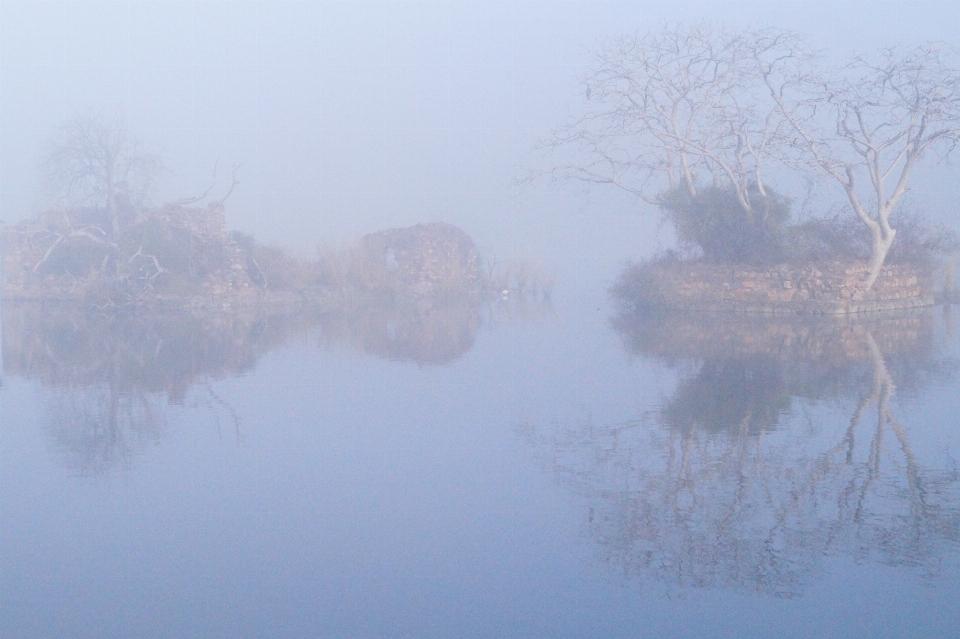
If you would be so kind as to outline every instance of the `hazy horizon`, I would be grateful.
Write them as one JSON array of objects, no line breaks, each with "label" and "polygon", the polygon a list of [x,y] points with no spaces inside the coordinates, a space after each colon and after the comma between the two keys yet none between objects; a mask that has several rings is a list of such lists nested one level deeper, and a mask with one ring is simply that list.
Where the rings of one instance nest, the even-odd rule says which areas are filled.
[{"label": "hazy horizon", "polygon": [[[132,131],[163,156],[169,168],[157,200],[200,194],[209,185],[215,163],[220,167],[213,198],[227,189],[231,164],[241,164],[240,183],[227,205],[228,226],[303,253],[380,229],[429,221],[446,221],[464,228],[488,254],[529,259],[560,270],[599,267],[602,271],[671,244],[671,235],[648,205],[611,189],[541,181],[525,189],[515,183],[538,159],[533,146],[579,107],[588,54],[607,38],[648,29],[663,21],[702,21],[734,27],[768,25],[809,34],[815,47],[839,59],[851,52],[937,40],[957,43],[954,27],[960,11],[954,3],[490,3],[32,3],[3,2],[0,17],[0,218],[9,223],[33,215],[43,203],[36,164],[56,126],[80,112],[120,113]],[[937,219],[948,220],[950,204],[958,195],[953,167],[927,167],[917,172],[911,197]]]},{"label": "hazy horizon", "polygon": [[[960,626],[960,307],[949,233],[879,217],[871,239],[859,221],[790,219],[786,198],[826,215],[850,203],[838,180],[806,184],[797,171],[824,141],[831,159],[856,157],[842,139],[847,93],[825,91],[851,53],[944,41],[960,51],[960,2],[303,2],[9,2],[0,1],[0,189],[4,276],[0,316],[0,636],[75,638],[502,637],[845,638],[953,637]],[[649,91],[637,98],[649,57],[622,72],[630,48],[611,50],[611,67],[591,70],[591,53],[615,38],[660,30],[666,82],[681,76],[686,104],[651,114]],[[139,209],[140,188],[156,157],[92,154],[113,131],[86,117],[117,118],[167,165],[152,204],[201,195],[219,167],[208,201],[219,201],[238,177],[224,210]],[[804,145],[771,98],[753,63],[777,57],[784,78],[810,58],[791,35],[763,49],[762,27],[807,34],[826,71],[783,101],[813,133]],[[931,154],[917,165],[900,205],[960,231],[958,170]],[[957,131],[955,73],[931,63],[912,104],[946,108],[946,140]],[[63,209],[43,211],[40,160],[58,128],[73,119],[48,167],[59,180]],[[668,212],[610,185],[552,179],[582,147],[597,152],[569,172],[585,179],[628,178]],[[848,67],[870,98],[903,76]],[[897,160],[907,168],[921,127],[907,128]],[[674,229],[684,241],[680,259],[641,261],[674,246]],[[655,174],[688,157],[686,182]],[[851,171],[862,194],[872,185],[863,162]],[[553,135],[561,150],[549,160],[536,148]],[[549,177],[521,184],[537,168]],[[298,261],[268,243],[316,261]]]}]

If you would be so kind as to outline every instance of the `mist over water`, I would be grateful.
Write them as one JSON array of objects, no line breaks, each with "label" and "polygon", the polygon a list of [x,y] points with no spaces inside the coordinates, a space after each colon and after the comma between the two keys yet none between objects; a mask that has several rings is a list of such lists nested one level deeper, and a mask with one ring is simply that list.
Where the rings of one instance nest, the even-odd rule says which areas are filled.
[{"label": "mist over water", "polygon": [[[805,32],[829,60],[881,46],[955,40],[960,11],[951,3],[3,3],[0,7],[0,217],[10,226],[52,204],[37,165],[57,127],[80,113],[116,114],[166,165],[150,201],[157,205],[212,189],[210,199],[224,197],[236,165],[238,183],[223,206],[228,227],[312,260],[376,240],[380,294],[350,297],[345,285],[318,301],[300,289],[282,304],[181,304],[155,307],[60,300],[3,300],[0,394],[0,637],[952,637],[960,625],[960,322],[955,304],[843,318],[642,312],[607,291],[625,265],[677,244],[654,206],[602,187],[546,179],[517,184],[547,161],[535,147],[588,100],[581,79],[601,42],[672,21],[774,26]],[[429,295],[389,287],[410,267],[387,228],[446,221],[467,233],[459,246],[481,265],[481,285]],[[918,172],[907,202],[933,220],[956,224],[957,169],[945,163]],[[797,203],[806,196],[799,181],[778,175],[775,186]],[[824,182],[812,203],[829,208],[843,197]]]},{"label": "mist over water", "polygon": [[[2,11],[0,130],[2,137],[0,216],[7,224],[31,215],[48,200],[38,179],[37,164],[54,129],[76,114],[89,111],[123,115],[130,130],[163,155],[169,169],[160,184],[159,201],[203,193],[219,160],[217,196],[228,189],[230,165],[241,164],[240,185],[227,205],[228,227],[310,254],[319,243],[335,244],[381,228],[442,220],[464,228],[485,253],[534,260],[570,276],[587,271],[604,281],[623,262],[672,243],[671,231],[660,227],[654,207],[608,190],[544,182],[522,190],[513,184],[543,160],[531,149],[585,102],[582,78],[590,62],[589,52],[609,38],[657,27],[662,21],[699,20],[735,27],[770,25],[810,34],[815,47],[839,60],[853,51],[874,51],[878,46],[913,45],[930,40],[955,41],[950,18],[957,10],[949,3],[558,3],[134,3],[4,3]],[[932,215],[947,214],[957,194],[949,169],[932,169],[912,186],[914,195]],[[801,199],[800,185],[791,185],[786,194]]]},{"label": "mist over water", "polygon": [[4,304],[3,471],[3,629],[6,636],[126,636],[133,627],[146,636],[199,633],[205,636],[482,636],[633,635],[646,628],[661,636],[700,636],[722,630],[760,638],[775,623],[783,636],[912,636],[949,635],[956,618],[960,484],[956,464],[960,353],[951,315],[933,309],[870,322],[674,317],[650,322],[596,311],[594,306],[528,307],[502,300],[472,313],[436,308],[431,320],[227,315],[200,321],[182,316],[133,316],[101,326],[102,315]]}]

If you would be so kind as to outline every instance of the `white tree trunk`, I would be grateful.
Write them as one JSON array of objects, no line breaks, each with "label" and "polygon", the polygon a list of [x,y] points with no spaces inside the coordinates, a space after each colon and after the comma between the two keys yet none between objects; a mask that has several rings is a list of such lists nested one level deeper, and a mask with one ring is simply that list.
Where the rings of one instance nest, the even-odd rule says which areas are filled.
[{"label": "white tree trunk", "polygon": [[871,290],[880,273],[893,242],[896,233],[895,229],[887,227],[887,231],[885,234],[882,228],[872,229],[872,236],[871,257],[868,268],[868,277],[864,284],[862,289],[858,292],[858,297],[861,297]]}]

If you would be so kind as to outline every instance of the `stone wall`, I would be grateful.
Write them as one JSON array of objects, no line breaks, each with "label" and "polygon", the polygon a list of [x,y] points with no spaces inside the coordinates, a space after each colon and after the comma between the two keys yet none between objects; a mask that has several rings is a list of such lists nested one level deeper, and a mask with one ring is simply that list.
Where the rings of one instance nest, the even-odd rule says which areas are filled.
[{"label": "stone wall", "polygon": [[861,263],[843,264],[779,265],[761,268],[698,262],[677,261],[659,264],[643,271],[649,277],[662,305],[674,309],[776,314],[848,314],[929,306],[934,303],[932,276],[929,271],[914,265],[890,265],[883,268],[871,291],[861,296],[856,295],[867,275],[867,266]]},{"label": "stone wall", "polygon": [[364,236],[362,242],[367,251],[390,271],[394,271],[402,285],[423,293],[431,293],[449,289],[461,290],[479,285],[478,254],[474,242],[464,231],[452,225],[440,222],[419,224],[411,227],[389,229]]}]

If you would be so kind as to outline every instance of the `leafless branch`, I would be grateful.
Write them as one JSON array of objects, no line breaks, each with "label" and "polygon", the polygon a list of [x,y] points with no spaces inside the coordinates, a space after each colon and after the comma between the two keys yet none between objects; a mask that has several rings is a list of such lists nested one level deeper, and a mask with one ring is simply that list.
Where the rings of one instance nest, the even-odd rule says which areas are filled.
[{"label": "leafless branch", "polygon": [[65,202],[72,206],[92,206],[106,208],[110,215],[114,233],[119,230],[119,213],[121,208],[140,205],[152,189],[154,180],[163,167],[160,156],[146,152],[142,143],[128,133],[126,126],[120,118],[106,119],[100,114],[88,114],[75,117],[60,127],[50,144],[45,158],[41,164],[51,193],[59,202]]},{"label": "leafless branch", "polygon": [[215,162],[213,170],[213,175],[211,184],[201,195],[193,197],[184,197],[177,200],[177,204],[181,206],[187,206],[204,200],[209,194],[216,184],[217,166],[218,162]]},{"label": "leafless branch", "polygon": [[556,131],[541,149],[567,155],[550,170],[556,176],[615,186],[651,202],[657,201],[657,193],[666,188],[682,187],[693,197],[703,183],[733,187],[743,208],[750,211],[752,189],[766,195],[764,173],[771,168],[798,161],[791,129],[774,99],[758,89],[769,83],[782,92],[805,78],[804,67],[812,57],[801,36],[771,29],[739,33],[698,25],[664,25],[660,31],[612,40],[594,57],[594,69],[584,81],[591,89],[591,100],[584,113]]},{"label": "leafless branch", "polygon": [[[932,153],[943,159],[954,149],[960,136],[960,70],[955,63],[957,51],[940,43],[931,43],[909,50],[883,49],[875,57],[857,56],[843,69],[843,76],[838,79],[804,83],[804,92],[785,97],[768,84],[768,89],[796,135],[796,144],[809,164],[820,169],[842,186],[856,214],[871,234],[872,252],[869,273],[861,294],[869,290],[877,278],[896,234],[890,223],[892,213],[907,189],[912,172],[925,154]],[[858,176],[866,174],[867,193],[860,190]]]},{"label": "leafless branch", "polygon": [[239,183],[236,177],[238,171],[242,164],[235,164],[232,169],[232,179],[231,184],[227,192],[218,202],[221,206],[225,202],[227,198],[231,195],[234,189]]}]

